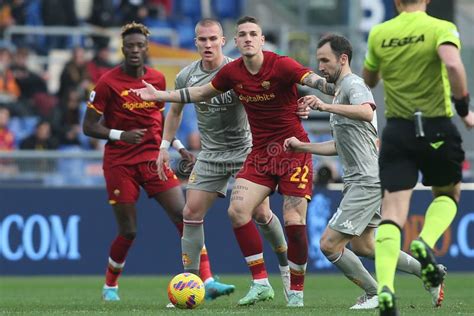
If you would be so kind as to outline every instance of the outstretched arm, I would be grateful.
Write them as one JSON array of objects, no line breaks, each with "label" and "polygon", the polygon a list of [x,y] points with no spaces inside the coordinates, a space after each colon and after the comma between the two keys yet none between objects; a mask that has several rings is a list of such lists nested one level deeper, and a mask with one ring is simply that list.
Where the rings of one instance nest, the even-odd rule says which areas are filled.
[{"label": "outstretched arm", "polygon": [[325,156],[332,156],[337,155],[336,147],[334,140],[324,142],[316,143],[308,143],[302,142],[295,137],[285,139],[283,147],[284,146],[284,151],[305,152]]},{"label": "outstretched arm", "polygon": [[154,86],[143,80],[144,88],[136,89],[131,89],[130,91],[136,94],[144,100],[148,101],[171,102],[186,103],[197,102],[206,100],[210,99],[215,96],[223,92],[217,90],[209,83],[205,85],[201,86],[180,89],[178,90],[163,91],[157,90]]},{"label": "outstretched arm", "polygon": [[364,121],[371,122],[373,118],[374,113],[374,109],[370,103],[365,103],[358,105],[334,104],[329,104],[325,103],[316,96],[312,95],[308,95],[299,99],[298,102],[299,106],[307,108],[308,107],[315,110],[332,113],[341,115],[351,119]]},{"label": "outstretched arm", "polygon": [[320,76],[315,73],[312,72],[306,76],[302,81],[302,84],[306,85],[313,88],[320,90],[323,93],[329,95],[335,95],[335,84],[327,83],[326,79]]}]

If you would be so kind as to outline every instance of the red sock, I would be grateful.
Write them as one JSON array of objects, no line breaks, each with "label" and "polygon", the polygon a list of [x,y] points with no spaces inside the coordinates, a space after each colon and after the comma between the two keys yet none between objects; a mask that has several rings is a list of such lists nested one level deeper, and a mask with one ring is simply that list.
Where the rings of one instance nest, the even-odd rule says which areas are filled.
[{"label": "red sock", "polygon": [[117,286],[118,283],[118,279],[122,272],[125,261],[128,251],[132,244],[134,240],[127,239],[122,236],[118,235],[112,243],[109,254],[109,263],[106,272],[106,279],[105,284],[108,286]]},{"label": "red sock", "polygon": [[207,250],[204,246],[203,248],[200,257],[200,277],[203,282],[212,277],[212,274],[208,255]]},{"label": "red sock", "polygon": [[175,225],[177,229],[180,236],[181,238],[183,235],[183,231],[184,223],[182,222],[178,222],[180,223],[176,223]]},{"label": "red sock", "polygon": [[304,283],[305,273],[308,255],[308,245],[307,236],[306,225],[292,225],[290,226],[286,226],[285,229],[287,235],[288,241],[288,259],[290,267],[290,289],[292,290],[303,291],[304,287]]},{"label": "red sock", "polygon": [[263,246],[261,237],[254,222],[251,220],[246,224],[240,227],[234,229],[234,233],[241,250],[245,258],[254,280],[269,278],[265,266],[263,256]]}]

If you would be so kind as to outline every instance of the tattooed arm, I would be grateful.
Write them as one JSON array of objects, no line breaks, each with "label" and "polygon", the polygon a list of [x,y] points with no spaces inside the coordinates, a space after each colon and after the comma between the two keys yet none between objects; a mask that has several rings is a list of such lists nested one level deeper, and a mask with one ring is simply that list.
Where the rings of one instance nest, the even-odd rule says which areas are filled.
[{"label": "tattooed arm", "polygon": [[320,76],[315,73],[312,72],[303,78],[302,83],[303,84],[308,86],[319,90],[323,93],[329,95],[335,95],[335,84],[329,83],[327,83],[326,79]]}]

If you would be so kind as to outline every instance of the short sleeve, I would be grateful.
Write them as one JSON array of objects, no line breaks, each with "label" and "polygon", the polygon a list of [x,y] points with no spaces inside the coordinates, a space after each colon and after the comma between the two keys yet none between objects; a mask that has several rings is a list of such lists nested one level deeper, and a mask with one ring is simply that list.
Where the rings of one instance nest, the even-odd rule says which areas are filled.
[{"label": "short sleeve", "polygon": [[229,63],[224,66],[221,70],[219,70],[211,82],[211,84],[214,88],[215,89],[221,92],[225,92],[229,90],[233,89],[233,83],[231,74],[231,69],[232,63]]},{"label": "short sleeve", "polygon": [[375,33],[374,28],[369,34],[368,41],[368,45],[367,52],[365,57],[364,66],[367,70],[372,71],[378,71],[380,62],[375,52],[375,42],[374,44]]},{"label": "short sleeve", "polygon": [[461,47],[460,36],[456,26],[452,23],[450,22],[444,21],[439,28],[437,34],[436,47],[439,47],[441,44],[446,43],[451,43],[458,47],[459,50]]},{"label": "short sleeve", "polygon": [[369,103],[373,105],[374,106],[375,104],[372,93],[365,83],[361,79],[357,78],[359,79],[353,79],[350,83],[348,98],[349,97],[350,104],[354,104],[356,105],[360,104]]},{"label": "short sleeve", "polygon": [[97,113],[102,114],[104,113],[107,102],[105,101],[109,99],[110,91],[108,85],[103,81],[99,80],[99,81],[95,88],[90,92],[89,99],[87,103],[88,107],[94,109]]},{"label": "short sleeve", "polygon": [[308,68],[303,66],[292,58],[285,56],[281,56],[278,60],[278,72],[282,78],[287,78],[291,84],[295,83],[300,84],[306,75],[307,75],[313,71]]},{"label": "short sleeve", "polygon": [[180,89],[185,88],[185,78],[184,69],[178,73],[175,80],[175,89]]}]

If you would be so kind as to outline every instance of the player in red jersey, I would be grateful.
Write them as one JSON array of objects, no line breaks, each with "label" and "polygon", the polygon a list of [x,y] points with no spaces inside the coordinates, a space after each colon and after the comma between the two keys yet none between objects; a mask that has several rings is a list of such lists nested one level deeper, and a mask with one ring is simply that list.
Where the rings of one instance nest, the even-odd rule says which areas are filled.
[{"label": "player in red jersey", "polygon": [[238,95],[247,112],[253,139],[253,147],[237,177],[232,193],[230,206],[228,212],[231,219],[235,235],[253,277],[251,288],[247,295],[239,301],[239,305],[247,305],[273,298],[274,294],[269,282],[263,259],[262,241],[251,218],[252,210],[277,188],[283,196],[283,208],[286,232],[288,240],[288,259],[290,267],[291,279],[288,307],[303,307],[303,291],[307,257],[306,208],[312,192],[312,161],[309,155],[302,153],[288,153],[283,150],[283,142],[288,135],[295,134],[298,139],[305,142],[309,141],[298,116],[297,93],[296,84],[305,84],[319,89],[328,94],[334,94],[334,86],[327,84],[325,80],[292,59],[262,50],[264,37],[256,19],[252,17],[242,17],[237,23],[237,31],[235,42],[241,53],[242,57],[224,66],[210,83],[199,87],[186,88],[174,91],[159,91],[144,80],[145,88],[131,90],[145,100],[156,100],[186,103],[206,100],[231,89]]},{"label": "player in red jersey", "polygon": [[[118,295],[118,279],[124,267],[127,254],[136,236],[137,213],[135,204],[139,196],[140,186],[165,209],[167,214],[182,235],[183,223],[182,212],[185,204],[184,195],[177,178],[170,169],[166,170],[168,180],[164,181],[160,180],[157,173],[156,166],[162,134],[164,102],[144,101],[128,91],[130,87],[142,87],[142,80],[146,80],[157,89],[165,89],[165,79],[162,73],[144,65],[147,52],[149,31],[143,24],[131,23],[124,26],[122,32],[124,62],[103,75],[91,93],[83,126],[84,133],[91,137],[109,140],[105,147],[103,166],[109,200],[113,208],[118,227],[118,235],[111,245],[105,283],[102,293],[104,301],[116,301],[120,299]],[[201,265],[200,273],[202,278],[212,277],[206,253],[204,249],[201,258],[207,264]],[[190,160],[194,157],[182,145],[178,148],[183,159]]]}]

